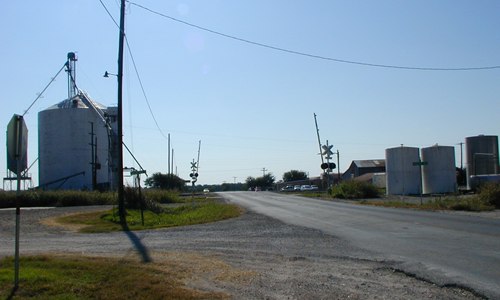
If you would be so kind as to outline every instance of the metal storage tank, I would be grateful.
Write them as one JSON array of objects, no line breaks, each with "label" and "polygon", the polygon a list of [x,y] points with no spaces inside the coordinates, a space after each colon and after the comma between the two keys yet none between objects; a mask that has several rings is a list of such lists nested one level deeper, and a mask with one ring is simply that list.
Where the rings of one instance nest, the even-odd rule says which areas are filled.
[{"label": "metal storage tank", "polygon": [[[113,175],[109,168],[110,156],[110,141],[108,130],[105,126],[105,118],[107,114],[107,107],[92,101],[83,91],[78,94],[38,113],[39,163],[39,186],[44,189],[93,189],[93,160],[96,167],[95,173],[96,183],[101,186],[112,186]],[[90,135],[93,126],[94,138]]]},{"label": "metal storage tank", "polygon": [[422,162],[426,163],[422,167],[423,193],[426,194],[431,194],[450,193],[455,192],[457,188],[455,160],[455,149],[451,146],[439,146],[434,146],[421,149],[421,154]]},{"label": "metal storage tank", "polygon": [[421,190],[421,175],[419,166],[414,166],[414,162],[419,162],[419,149],[414,147],[406,147],[402,146],[400,147],[386,149],[385,153],[386,155],[386,189],[388,195],[401,195],[420,194]]},{"label": "metal storage tank", "polygon": [[499,165],[498,136],[494,136],[478,135],[480,136],[468,137],[465,139],[467,164],[467,185],[469,189],[473,188],[470,181],[471,176],[480,175],[488,175],[499,174]]}]

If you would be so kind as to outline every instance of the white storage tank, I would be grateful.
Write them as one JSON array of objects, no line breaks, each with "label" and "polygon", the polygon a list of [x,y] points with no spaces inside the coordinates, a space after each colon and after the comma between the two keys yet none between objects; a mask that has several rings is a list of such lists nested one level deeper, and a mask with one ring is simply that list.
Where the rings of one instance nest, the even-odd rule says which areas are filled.
[{"label": "white storage tank", "polygon": [[427,194],[454,193],[457,189],[455,158],[455,149],[451,146],[439,146],[434,146],[421,149],[421,158],[424,163],[422,167],[423,193]]},{"label": "white storage tank", "polygon": [[469,189],[472,188],[470,177],[478,175],[490,175],[499,174],[499,165],[498,136],[478,135],[480,136],[468,137],[465,139],[467,164],[467,184]]},{"label": "white storage tank", "polygon": [[421,178],[420,167],[414,165],[415,162],[419,162],[419,149],[414,147],[406,147],[402,146],[400,147],[386,149],[385,153],[386,155],[386,190],[388,195],[416,195],[421,193]]},{"label": "white storage tank", "polygon": [[[112,175],[108,166],[110,159],[109,154],[110,140],[102,116],[106,114],[106,107],[93,101],[83,92],[61,102],[38,113],[39,163],[39,186],[44,189],[86,189],[91,190],[93,186],[93,171],[92,164],[94,161],[96,168],[96,183],[101,186],[109,186],[112,181]],[[90,100],[94,108],[87,106]],[[91,134],[93,125],[94,139]],[[101,112],[100,116],[97,110]]]}]

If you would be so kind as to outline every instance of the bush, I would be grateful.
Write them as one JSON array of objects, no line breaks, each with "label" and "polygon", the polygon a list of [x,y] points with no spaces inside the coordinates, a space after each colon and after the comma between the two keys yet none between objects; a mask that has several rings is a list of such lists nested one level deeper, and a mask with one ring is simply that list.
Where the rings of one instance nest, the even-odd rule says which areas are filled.
[{"label": "bush", "polygon": [[[22,191],[19,196],[20,206],[22,207],[73,206],[104,205],[117,205],[117,192],[101,192],[65,190],[53,191],[29,190],[31,191]],[[154,211],[160,203],[173,203],[182,202],[179,197],[179,193],[174,191],[151,189],[143,189],[142,194],[145,201],[145,207]],[[0,208],[16,207],[16,191],[0,191]],[[140,208],[140,199],[135,189],[129,188],[125,188],[124,195],[127,207],[134,208]]]},{"label": "bush", "polygon": [[182,202],[179,198],[179,192],[177,191],[168,190],[154,189],[147,189],[143,190],[143,192],[144,197],[149,201],[154,201],[158,203],[177,203]]},{"label": "bush", "polygon": [[458,200],[453,203],[450,204],[449,209],[453,210],[472,211],[477,211],[475,212],[484,211],[489,211],[494,209],[494,207],[483,201],[478,197],[471,197],[467,198]]},{"label": "bush", "polygon": [[125,204],[126,208],[131,209],[140,209],[149,210],[157,214],[162,213],[163,210],[160,204],[160,201],[154,200],[150,198],[146,198],[142,190],[140,196],[137,188],[126,187],[124,191]]},{"label": "bush", "polygon": [[352,181],[345,181],[331,188],[329,191],[332,197],[336,198],[347,199],[353,199],[374,198],[379,197],[380,193],[378,188],[372,184],[365,182],[356,181],[350,180]]},{"label": "bush", "polygon": [[[93,205],[116,204],[116,193],[110,192],[105,192],[71,191],[22,191],[19,196],[20,207],[35,207],[58,206],[78,206]],[[16,192],[10,191],[2,191],[0,194],[0,208],[15,207],[16,205]]]},{"label": "bush", "polygon": [[500,184],[498,183],[489,182],[484,184],[480,186],[478,194],[478,197],[483,203],[488,204],[495,207],[496,208],[500,208]]}]

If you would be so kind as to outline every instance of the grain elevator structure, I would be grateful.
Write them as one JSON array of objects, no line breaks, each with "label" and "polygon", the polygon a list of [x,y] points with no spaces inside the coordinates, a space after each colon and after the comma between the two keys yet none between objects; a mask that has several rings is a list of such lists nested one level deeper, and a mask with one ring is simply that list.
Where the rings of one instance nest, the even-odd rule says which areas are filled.
[{"label": "grain elevator structure", "polygon": [[479,135],[465,138],[467,165],[467,185],[468,189],[475,189],[482,183],[490,181],[498,182],[500,181],[499,168],[499,155],[498,136],[488,135]]},{"label": "grain elevator structure", "polygon": [[118,180],[118,174],[116,166],[118,145],[116,136],[117,128],[117,107],[107,107],[95,101],[87,94],[76,87],[76,55],[70,52],[66,64],[66,70],[68,74],[68,98],[38,113],[39,165],[39,187],[47,190],[60,189],[86,190],[105,189],[116,189]]}]

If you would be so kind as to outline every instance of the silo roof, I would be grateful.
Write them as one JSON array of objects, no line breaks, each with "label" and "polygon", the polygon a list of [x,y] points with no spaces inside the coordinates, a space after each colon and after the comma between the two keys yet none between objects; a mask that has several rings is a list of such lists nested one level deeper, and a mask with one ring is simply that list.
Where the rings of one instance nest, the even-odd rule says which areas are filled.
[{"label": "silo roof", "polygon": [[74,97],[66,99],[58,103],[47,108],[46,110],[59,109],[80,108],[88,108],[88,107],[84,102],[82,99],[84,96],[86,100],[91,102],[98,108],[103,110],[107,108],[107,107],[95,101],[90,99],[87,95],[83,93],[79,93],[79,94],[74,96]]}]

